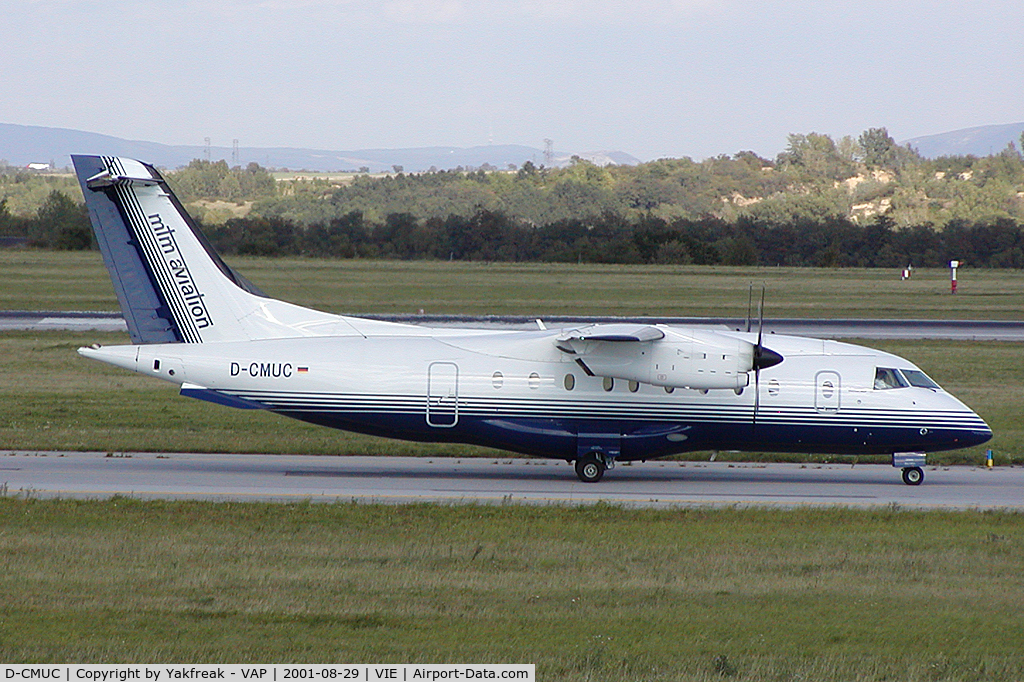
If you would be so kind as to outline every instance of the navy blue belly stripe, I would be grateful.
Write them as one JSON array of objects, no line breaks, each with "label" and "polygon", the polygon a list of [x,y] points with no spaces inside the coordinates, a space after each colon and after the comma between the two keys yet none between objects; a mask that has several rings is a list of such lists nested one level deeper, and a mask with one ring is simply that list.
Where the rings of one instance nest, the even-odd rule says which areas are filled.
[{"label": "navy blue belly stripe", "polygon": [[[689,404],[670,405],[655,402],[513,399],[504,400],[461,396],[457,399],[459,413],[469,417],[592,419],[688,422],[716,422],[727,423],[749,421],[753,415],[751,405]],[[761,410],[758,415],[758,423],[782,425],[908,428],[985,429],[986,425],[977,415],[968,411],[921,412],[893,410],[846,408],[838,412],[821,412],[811,408],[779,407]],[[427,397],[420,395],[380,395],[317,393],[291,393],[268,391],[222,391],[229,395],[260,403],[273,410],[295,412],[417,414],[426,412]]]}]

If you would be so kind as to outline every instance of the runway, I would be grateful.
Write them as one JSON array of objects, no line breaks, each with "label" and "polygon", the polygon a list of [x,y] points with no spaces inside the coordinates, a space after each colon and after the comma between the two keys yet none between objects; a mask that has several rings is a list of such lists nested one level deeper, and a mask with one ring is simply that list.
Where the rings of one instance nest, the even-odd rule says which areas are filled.
[{"label": "runway", "polygon": [[220,501],[354,501],[366,503],[436,502],[454,504],[592,504],[600,502],[639,507],[716,506],[822,507],[826,506],[877,507],[894,505],[918,509],[1024,509],[1024,467],[927,467],[923,485],[904,486],[898,469],[877,464],[765,464],[710,462],[659,462],[620,464],[598,484],[582,484],[566,462],[534,459],[475,459],[154,453],[101,453],[0,451],[0,493],[10,496],[105,499],[117,495],[143,499],[190,499]]},{"label": "runway", "polygon": [[[765,318],[764,333],[835,339],[938,339],[969,341],[1024,341],[1024,321],[994,320],[936,320]],[[123,332],[128,330],[120,313],[96,311],[25,311],[0,310],[0,331],[47,331],[51,330]],[[500,316],[369,314],[361,316],[371,319],[441,327],[512,329],[537,329],[536,318],[506,315]],[[672,326],[740,330],[746,328],[747,320],[738,318],[644,317],[593,317],[549,316],[544,318],[544,323],[551,328],[571,327],[589,323],[624,323],[663,324]]]}]

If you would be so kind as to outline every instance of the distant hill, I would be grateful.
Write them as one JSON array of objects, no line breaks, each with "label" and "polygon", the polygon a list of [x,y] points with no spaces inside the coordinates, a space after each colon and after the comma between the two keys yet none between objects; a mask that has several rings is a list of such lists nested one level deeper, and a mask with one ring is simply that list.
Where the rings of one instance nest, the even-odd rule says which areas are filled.
[{"label": "distant hill", "polygon": [[[265,167],[325,172],[368,169],[372,172],[389,171],[399,165],[407,172],[454,169],[460,166],[478,168],[486,164],[502,169],[512,165],[518,167],[528,160],[539,166],[544,163],[544,151],[520,145],[491,145],[466,148],[450,147],[434,147],[399,149],[369,149],[346,151],[334,151],[278,147],[272,148],[238,147],[238,163],[243,166],[253,161]],[[198,158],[205,158],[206,148],[202,146],[172,145],[128,140],[100,134],[67,129],[0,123],[0,159],[14,166],[25,166],[31,163],[52,163],[58,168],[70,166],[70,154],[77,153],[125,156],[142,160],[167,169],[179,168]],[[574,154],[602,165],[610,163],[636,165],[639,160],[622,151],[575,152]],[[232,148],[212,146],[209,158],[233,161]],[[566,165],[573,154],[559,153],[554,156],[552,165]]]},{"label": "distant hill", "polygon": [[1005,148],[1011,141],[1020,148],[1020,137],[1024,129],[1024,122],[1010,124],[981,126],[904,140],[901,144],[909,144],[926,158],[936,158],[941,156],[964,155],[972,155],[980,157],[997,154]]}]

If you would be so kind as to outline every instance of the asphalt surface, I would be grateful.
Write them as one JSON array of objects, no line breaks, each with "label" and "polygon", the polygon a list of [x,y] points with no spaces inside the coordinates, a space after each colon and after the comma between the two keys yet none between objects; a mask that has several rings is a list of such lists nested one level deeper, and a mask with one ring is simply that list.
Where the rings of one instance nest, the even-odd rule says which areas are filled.
[{"label": "asphalt surface", "polygon": [[874,507],[889,506],[929,509],[1024,509],[1024,467],[927,467],[922,486],[904,486],[898,469],[879,464],[766,464],[707,462],[650,462],[616,466],[597,484],[579,483],[569,463],[531,459],[473,459],[259,455],[46,452],[0,451],[0,493],[13,496],[105,499],[117,495],[140,498],[254,501],[352,501],[384,503],[436,502],[457,504],[462,503],[590,504],[600,502],[643,507],[740,505],[777,507],[824,506]]},{"label": "asphalt surface", "polygon": [[[765,318],[764,333],[836,339],[848,338],[871,339],[944,339],[953,340],[1024,341],[1024,321],[982,320],[898,320]],[[121,313],[97,311],[26,311],[0,310],[0,330],[18,330],[127,331]],[[389,321],[447,327],[514,329],[537,329],[536,318],[523,316],[394,315],[362,315],[368,318]],[[598,317],[549,316],[543,322],[550,328],[568,327],[589,323],[614,323],[633,322],[649,324],[667,324],[672,326],[747,330],[746,318]]]},{"label": "asphalt surface", "polygon": [[108,332],[127,331],[127,326],[120,313],[96,311],[38,311],[0,310],[0,331],[36,331],[59,330],[86,331],[103,331]]}]

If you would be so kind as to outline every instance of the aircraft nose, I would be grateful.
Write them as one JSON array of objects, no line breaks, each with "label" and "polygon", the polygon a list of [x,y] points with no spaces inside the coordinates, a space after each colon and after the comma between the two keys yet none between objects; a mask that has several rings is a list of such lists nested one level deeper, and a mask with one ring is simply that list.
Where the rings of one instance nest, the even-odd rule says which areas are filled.
[{"label": "aircraft nose", "polygon": [[989,425],[976,413],[968,408],[966,408],[968,415],[961,423],[961,428],[956,431],[955,436],[956,448],[961,448],[970,447],[983,444],[992,439],[993,433]]},{"label": "aircraft nose", "polygon": [[972,441],[965,446],[972,446],[984,444],[993,438],[993,433],[990,427],[984,421],[979,418],[979,421],[983,424],[983,428],[976,428],[970,432],[969,440]]},{"label": "aircraft nose", "polygon": [[929,395],[921,395],[922,401],[918,406],[931,416],[930,423],[921,430],[926,439],[935,438],[927,447],[937,450],[960,449],[984,444],[993,438],[993,433],[989,425],[974,411],[954,396],[943,391],[933,392],[934,401],[922,402]]}]

